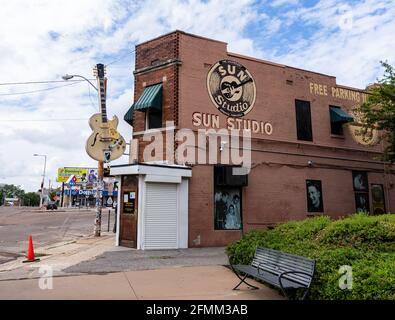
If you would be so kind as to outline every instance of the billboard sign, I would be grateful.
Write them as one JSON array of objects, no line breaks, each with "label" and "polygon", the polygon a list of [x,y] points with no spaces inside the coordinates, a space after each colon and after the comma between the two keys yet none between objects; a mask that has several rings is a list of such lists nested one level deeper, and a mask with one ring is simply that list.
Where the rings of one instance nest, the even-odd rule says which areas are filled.
[{"label": "billboard sign", "polygon": [[97,169],[95,168],[87,168],[69,167],[66,167],[62,168],[58,168],[58,176],[57,181],[66,183],[70,177],[70,176],[74,175],[76,178],[75,183],[79,184],[80,183],[93,183],[97,181]]}]

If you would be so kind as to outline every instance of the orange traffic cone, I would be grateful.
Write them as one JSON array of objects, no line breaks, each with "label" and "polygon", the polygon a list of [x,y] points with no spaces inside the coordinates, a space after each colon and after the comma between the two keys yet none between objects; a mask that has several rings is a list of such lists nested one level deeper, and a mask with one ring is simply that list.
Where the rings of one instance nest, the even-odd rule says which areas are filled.
[{"label": "orange traffic cone", "polygon": [[25,262],[33,262],[41,260],[38,258],[36,259],[35,257],[34,250],[33,246],[32,235],[29,235],[28,240],[28,249],[27,260],[22,261]]}]

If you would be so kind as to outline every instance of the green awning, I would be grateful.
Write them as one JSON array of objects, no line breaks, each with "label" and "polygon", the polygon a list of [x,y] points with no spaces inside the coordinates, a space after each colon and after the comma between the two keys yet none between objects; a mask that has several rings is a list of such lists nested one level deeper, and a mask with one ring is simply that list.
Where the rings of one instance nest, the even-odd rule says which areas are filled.
[{"label": "green awning", "polygon": [[132,105],[124,116],[124,120],[130,125],[133,126],[133,114],[134,110],[139,111],[144,111],[149,108],[153,108],[159,111],[162,109],[162,84],[157,84],[150,86],[146,87],[137,102]]},{"label": "green awning", "polygon": [[158,84],[150,86],[149,86],[145,88],[142,94],[138,100],[133,105],[134,110],[139,111],[144,111],[149,108],[153,108],[159,111],[162,109],[162,84]]},{"label": "green awning", "polygon": [[338,107],[330,107],[330,114],[331,122],[334,123],[342,123],[353,122],[354,120],[352,116],[351,116],[340,108]]},{"label": "green awning", "polygon": [[132,105],[124,116],[124,121],[128,123],[129,125],[133,126],[133,113],[134,109],[133,105]]}]

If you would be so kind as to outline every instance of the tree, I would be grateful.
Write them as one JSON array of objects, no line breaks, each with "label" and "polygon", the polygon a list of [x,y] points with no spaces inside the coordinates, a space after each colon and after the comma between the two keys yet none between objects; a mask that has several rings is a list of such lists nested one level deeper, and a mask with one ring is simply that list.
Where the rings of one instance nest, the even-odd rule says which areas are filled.
[{"label": "tree", "polygon": [[395,70],[389,63],[380,61],[382,65],[385,69],[385,71],[382,79],[369,88],[369,95],[367,101],[355,110],[360,113],[362,117],[362,134],[368,134],[372,129],[377,129],[382,131],[381,139],[383,139],[386,145],[384,153],[383,160],[393,163],[395,162]]},{"label": "tree", "polygon": [[17,186],[10,184],[6,184],[1,187],[1,192],[8,198],[14,197],[21,198],[24,193],[24,191],[19,187],[21,186]]},{"label": "tree", "polygon": [[27,192],[29,193],[25,193],[22,198],[23,204],[25,206],[39,206],[40,202],[40,195],[34,192]]},{"label": "tree", "polygon": [[40,197],[38,193],[32,192],[24,193],[26,192],[19,187],[21,186],[16,186],[12,184],[5,184],[0,187],[0,205],[3,204],[5,198],[17,198],[21,200],[22,205],[27,206],[38,206],[40,202]]}]

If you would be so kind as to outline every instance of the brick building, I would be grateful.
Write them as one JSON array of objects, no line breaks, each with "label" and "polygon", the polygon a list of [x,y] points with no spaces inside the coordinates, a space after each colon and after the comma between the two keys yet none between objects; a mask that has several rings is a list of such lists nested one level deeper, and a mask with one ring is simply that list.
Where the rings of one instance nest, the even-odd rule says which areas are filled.
[{"label": "brick building", "polygon": [[[359,211],[368,211],[372,214],[395,212],[395,175],[389,166],[378,160],[383,150],[383,144],[378,142],[379,131],[363,137],[359,133],[358,116],[352,109],[365,100],[368,93],[364,90],[338,85],[335,77],[227,52],[227,43],[176,31],[136,46],[134,102],[124,119],[132,126],[130,160],[128,164],[111,166],[111,174],[117,177],[120,185],[117,244],[144,249],[222,246],[241,237],[242,233],[252,229],[266,228],[281,222],[323,214],[336,218]],[[250,154],[248,175],[236,175],[232,168],[247,166],[225,156],[236,150]],[[225,137],[227,132],[249,132],[251,139]],[[215,160],[199,161],[199,154],[207,155],[214,150]],[[183,130],[194,133],[194,141],[179,137]],[[216,142],[213,149],[205,148],[213,135]],[[164,144],[153,149],[152,142],[159,139]],[[184,152],[178,152],[182,145]],[[189,157],[182,157],[189,152]]]}]

